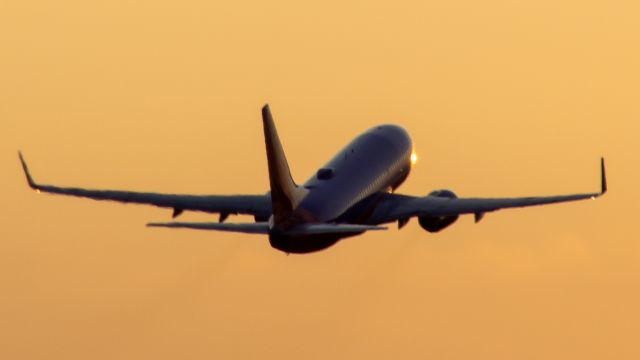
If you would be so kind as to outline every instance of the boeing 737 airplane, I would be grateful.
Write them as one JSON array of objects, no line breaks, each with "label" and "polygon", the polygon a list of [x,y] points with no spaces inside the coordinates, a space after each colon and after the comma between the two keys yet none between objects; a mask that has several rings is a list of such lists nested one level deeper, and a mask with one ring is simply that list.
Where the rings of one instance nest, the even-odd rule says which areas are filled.
[{"label": "boeing 737 airplane", "polygon": [[[29,186],[37,191],[88,198],[96,200],[109,200],[130,203],[146,204],[173,209],[173,219],[185,211],[197,211],[219,214],[219,222],[175,222],[146,224],[152,227],[182,228],[268,235],[271,246],[286,253],[308,253],[325,249],[342,239],[370,231],[387,229],[380,224],[397,222],[399,228],[404,227],[411,218],[416,217],[421,227],[432,234],[452,225],[462,214],[473,214],[478,223],[486,213],[506,208],[524,207],[596,198],[607,192],[604,159],[601,159],[601,192],[558,196],[507,198],[458,198],[451,190],[436,190],[425,196],[400,195],[393,192],[408,178],[412,164],[416,160],[411,139],[405,130],[395,125],[383,125],[372,128],[358,136],[302,185],[297,185],[293,179],[269,109],[267,104],[262,109],[262,116],[270,185],[270,193],[254,195],[183,195],[74,188],[37,184],[30,174],[23,156],[19,155]],[[245,214],[254,216],[254,223],[224,223],[230,214]]]}]

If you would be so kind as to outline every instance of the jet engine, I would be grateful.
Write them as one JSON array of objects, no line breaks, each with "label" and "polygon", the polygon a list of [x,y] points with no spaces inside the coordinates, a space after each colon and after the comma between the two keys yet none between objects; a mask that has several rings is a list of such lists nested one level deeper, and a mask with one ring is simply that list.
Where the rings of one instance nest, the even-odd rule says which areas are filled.
[{"label": "jet engine", "polygon": [[[459,215],[454,215],[452,216],[422,216],[418,217],[419,223],[422,228],[427,231],[431,233],[438,232],[451,225],[458,219]],[[438,197],[445,198],[457,198],[456,194],[449,190],[443,189],[445,190],[438,190],[431,192],[428,196]]]}]

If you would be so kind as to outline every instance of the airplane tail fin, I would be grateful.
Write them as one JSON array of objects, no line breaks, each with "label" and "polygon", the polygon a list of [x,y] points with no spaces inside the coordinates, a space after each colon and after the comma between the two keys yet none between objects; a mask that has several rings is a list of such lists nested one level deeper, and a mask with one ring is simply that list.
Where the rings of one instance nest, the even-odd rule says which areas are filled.
[{"label": "airplane tail fin", "polygon": [[279,138],[277,132],[268,104],[262,108],[262,113],[264,132],[269,174],[274,224],[279,225],[283,224],[290,216],[302,197],[300,190],[295,183],[292,178],[287,160]]}]

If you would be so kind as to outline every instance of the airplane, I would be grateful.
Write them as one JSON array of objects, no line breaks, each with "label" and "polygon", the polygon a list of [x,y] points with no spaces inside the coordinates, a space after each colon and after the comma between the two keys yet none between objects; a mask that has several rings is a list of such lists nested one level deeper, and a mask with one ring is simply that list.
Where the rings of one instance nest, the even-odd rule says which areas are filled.
[{"label": "airplane", "polygon": [[[301,186],[294,182],[268,103],[261,109],[268,167],[270,191],[266,194],[244,195],[184,195],[61,187],[36,183],[31,175],[21,152],[19,157],[29,186],[36,191],[102,200],[151,205],[173,209],[172,217],[176,219],[184,210],[219,214],[219,222],[183,222],[147,223],[148,227],[182,228],[268,235],[270,246],[286,253],[304,254],[327,249],[342,239],[373,231],[386,230],[382,224],[396,223],[401,230],[414,216],[423,229],[434,234],[453,224],[461,215],[472,214],[477,224],[486,213],[502,209],[533,206],[596,198],[607,192],[604,157],[600,162],[600,191],[593,193],[537,197],[495,198],[459,198],[453,191],[444,189],[433,191],[426,196],[414,196],[398,194],[394,191],[406,180],[416,159],[412,142],[406,130],[396,125],[381,125],[373,127],[355,138]],[[252,215],[256,222],[244,223],[224,223],[231,214]]]}]

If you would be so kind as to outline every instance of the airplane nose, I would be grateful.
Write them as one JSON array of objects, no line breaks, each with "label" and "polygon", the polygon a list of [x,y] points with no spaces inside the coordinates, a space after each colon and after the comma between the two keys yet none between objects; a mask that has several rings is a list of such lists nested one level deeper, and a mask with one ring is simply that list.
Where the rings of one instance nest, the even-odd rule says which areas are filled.
[{"label": "airplane nose", "polygon": [[399,149],[404,149],[412,147],[412,142],[407,131],[401,127],[396,125],[387,124],[377,126],[370,130],[371,133],[382,136],[387,139],[392,143]]}]

